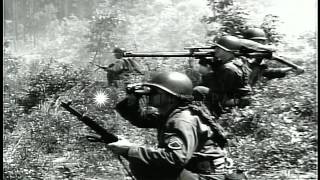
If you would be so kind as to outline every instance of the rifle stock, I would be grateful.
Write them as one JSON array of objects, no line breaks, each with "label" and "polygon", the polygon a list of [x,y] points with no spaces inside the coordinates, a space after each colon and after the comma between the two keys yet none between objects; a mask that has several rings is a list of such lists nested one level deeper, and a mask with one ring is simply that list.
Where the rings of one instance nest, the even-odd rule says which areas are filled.
[{"label": "rifle stock", "polygon": [[61,102],[61,106],[66,110],[76,117],[82,122],[88,126],[93,130],[99,135],[101,136],[100,138],[103,142],[107,144],[118,141],[118,137],[111,133],[110,133],[105,129],[99,125],[99,124],[89,117],[88,116],[84,116],[76,110],[70,106],[70,103],[67,103]]}]

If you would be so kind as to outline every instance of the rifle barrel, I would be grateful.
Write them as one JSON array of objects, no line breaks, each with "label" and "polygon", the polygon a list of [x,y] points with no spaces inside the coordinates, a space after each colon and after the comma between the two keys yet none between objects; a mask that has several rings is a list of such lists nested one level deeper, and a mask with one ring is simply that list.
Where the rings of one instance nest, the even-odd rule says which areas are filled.
[{"label": "rifle barrel", "polygon": [[167,52],[149,53],[135,53],[125,52],[124,54],[123,52],[123,57],[209,57],[213,56],[213,53],[211,52],[192,52],[194,53],[186,52]]}]

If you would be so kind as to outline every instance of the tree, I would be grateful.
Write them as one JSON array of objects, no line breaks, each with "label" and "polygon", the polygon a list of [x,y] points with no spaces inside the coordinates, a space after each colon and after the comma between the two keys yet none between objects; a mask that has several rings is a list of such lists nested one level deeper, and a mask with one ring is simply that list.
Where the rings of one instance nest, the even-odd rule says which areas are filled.
[{"label": "tree", "polygon": [[258,27],[263,29],[266,33],[268,40],[273,43],[277,43],[281,41],[283,34],[280,34],[277,28],[281,22],[279,16],[271,14],[267,14],[264,18],[261,24],[253,24],[248,20],[254,18],[245,7],[247,7],[248,2],[244,1],[230,0],[209,0],[209,5],[212,11],[212,16],[204,16],[202,21],[208,24],[213,24],[214,28],[208,31],[208,37],[215,36],[219,36],[227,34],[241,37],[244,30],[253,27]]},{"label": "tree", "polygon": [[240,35],[244,28],[247,26],[249,13],[242,7],[238,4],[236,2],[235,4],[233,0],[209,0],[209,6],[211,7],[213,14],[212,16],[207,16],[203,17],[202,21],[209,24],[214,24],[215,26],[214,30],[209,30],[208,32],[208,36],[230,34],[235,36]]},{"label": "tree", "polygon": [[284,34],[279,33],[278,28],[281,23],[279,16],[277,16],[272,14],[268,14],[264,17],[263,22],[260,27],[266,32],[266,35],[269,41],[273,43],[278,44],[283,39],[284,35]]}]

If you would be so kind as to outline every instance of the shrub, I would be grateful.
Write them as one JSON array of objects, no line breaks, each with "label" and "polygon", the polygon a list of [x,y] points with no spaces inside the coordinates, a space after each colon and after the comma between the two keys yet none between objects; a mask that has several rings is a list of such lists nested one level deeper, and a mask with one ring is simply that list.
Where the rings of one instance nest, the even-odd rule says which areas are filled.
[{"label": "shrub", "polygon": [[56,62],[51,59],[50,62],[44,64],[39,72],[35,74],[31,73],[30,77],[28,81],[28,87],[25,94],[18,98],[18,104],[24,107],[25,113],[30,113],[31,108],[35,107],[46,100],[50,98],[57,100],[58,94],[66,91],[76,86],[80,86],[84,87],[84,86],[89,84],[89,71],[82,68],[75,68],[72,64],[68,64]]}]

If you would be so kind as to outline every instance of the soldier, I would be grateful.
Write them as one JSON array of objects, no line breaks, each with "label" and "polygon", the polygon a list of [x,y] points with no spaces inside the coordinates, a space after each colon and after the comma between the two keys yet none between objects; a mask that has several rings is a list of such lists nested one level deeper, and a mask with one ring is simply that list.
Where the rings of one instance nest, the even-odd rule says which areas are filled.
[{"label": "soldier", "polygon": [[[202,75],[202,82],[199,84],[208,88],[209,92],[206,104],[209,104],[209,108],[213,115],[219,117],[224,111],[228,107],[232,107],[237,106],[242,107],[246,106],[250,104],[249,99],[249,95],[251,90],[248,84],[248,77],[250,73],[250,70],[246,62],[239,58],[235,58],[235,52],[239,51],[241,47],[241,42],[237,37],[231,36],[223,36],[218,39],[214,45],[216,46],[215,51],[215,57],[212,59],[200,59],[199,62],[200,66],[199,71]],[[203,94],[205,91],[203,87],[194,87],[194,94]]]},{"label": "soldier", "polygon": [[[112,151],[126,158],[130,163],[130,168],[135,177],[139,180],[175,180],[179,179],[188,180],[212,179],[217,180],[221,180],[226,179],[225,168],[227,164],[225,147],[227,143],[221,127],[207,113],[197,106],[191,103],[192,99],[192,82],[185,74],[174,72],[167,73],[163,72],[156,75],[147,83],[131,87],[126,98],[117,104],[116,109],[122,117],[128,120],[134,125],[141,128],[156,128],[158,132],[158,148],[152,148],[135,145],[123,139],[108,145]],[[141,107],[141,101],[143,96],[148,96],[148,102],[146,107]]]},{"label": "soldier", "polygon": [[[249,77],[249,83],[252,88],[262,77],[268,78],[266,79],[282,78],[286,76],[288,72],[293,71],[294,71],[294,69],[290,67],[278,68],[269,68],[267,64],[265,63],[264,58],[255,58],[250,61],[249,66],[252,70],[252,72]],[[267,38],[265,33],[263,29],[257,28],[252,28],[244,31],[243,36],[244,39],[246,39],[254,41],[264,45],[267,43]],[[296,73],[298,74],[303,73],[304,70],[301,68],[297,68]]]},{"label": "soldier", "polygon": [[257,28],[250,28],[246,30],[243,33],[243,38],[246,39],[252,40],[259,43],[263,44],[267,44],[267,40],[266,35],[263,29]]},{"label": "soldier", "polygon": [[112,63],[105,67],[100,65],[94,64],[99,68],[100,68],[107,72],[108,85],[111,86],[119,87],[118,81],[122,79],[129,81],[128,77],[129,73],[132,74],[143,75],[142,68],[142,67],[135,59],[129,58],[123,58],[123,50],[119,48],[115,48],[113,52],[117,60],[113,63]]}]

